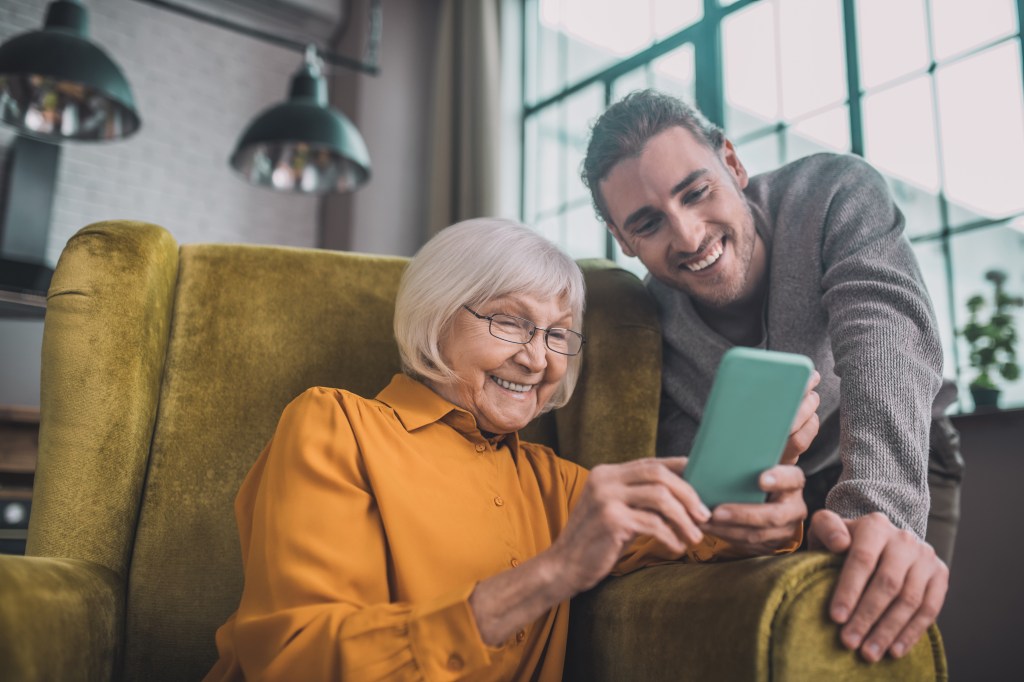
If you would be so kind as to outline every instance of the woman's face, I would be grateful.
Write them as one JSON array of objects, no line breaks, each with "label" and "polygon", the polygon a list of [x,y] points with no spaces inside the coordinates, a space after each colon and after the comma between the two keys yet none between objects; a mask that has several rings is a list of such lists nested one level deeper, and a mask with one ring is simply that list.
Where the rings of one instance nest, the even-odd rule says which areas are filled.
[{"label": "woman's face", "polygon": [[[545,344],[544,332],[538,330],[531,341],[524,345],[504,341],[491,335],[488,321],[476,317],[462,308],[456,315],[451,331],[441,347],[442,356],[457,375],[457,380],[450,383],[430,382],[431,388],[451,402],[473,414],[481,431],[493,433],[511,433],[524,427],[539,414],[551,398],[566,372],[568,357],[549,350]],[[474,309],[477,313],[487,316],[502,313],[528,319],[541,328],[558,327],[572,328],[574,322],[567,302],[561,298],[540,298],[531,295],[516,294],[495,299]]]}]

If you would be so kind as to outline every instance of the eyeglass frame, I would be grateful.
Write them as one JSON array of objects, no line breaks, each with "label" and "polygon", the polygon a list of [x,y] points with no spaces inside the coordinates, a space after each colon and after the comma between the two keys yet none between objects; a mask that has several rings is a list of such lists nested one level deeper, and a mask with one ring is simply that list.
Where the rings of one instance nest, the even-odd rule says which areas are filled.
[{"label": "eyeglass frame", "polygon": [[[529,319],[505,313],[497,313],[493,315],[483,315],[472,309],[467,305],[463,304],[463,308],[479,319],[488,321],[488,330],[491,336],[503,341],[520,345],[526,345],[530,344],[538,331],[544,331],[544,346],[551,351],[567,357],[574,357],[579,355],[587,341],[583,334],[574,330],[563,327],[556,327],[542,328]],[[521,320],[532,326],[532,330],[529,334],[529,339],[525,341],[515,341],[496,335],[492,328],[494,315],[500,315],[517,320]],[[548,336],[551,331],[558,329],[578,336],[580,340],[580,349],[575,353],[567,353],[551,347]]]}]

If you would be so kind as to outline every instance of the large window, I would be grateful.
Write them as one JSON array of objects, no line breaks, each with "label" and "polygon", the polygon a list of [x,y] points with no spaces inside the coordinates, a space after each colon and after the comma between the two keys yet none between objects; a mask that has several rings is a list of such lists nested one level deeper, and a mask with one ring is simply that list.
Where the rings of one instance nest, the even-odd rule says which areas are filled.
[{"label": "large window", "polygon": [[[643,275],[640,263],[624,257],[595,216],[578,174],[590,125],[605,107],[632,90],[654,86],[696,104],[712,121],[724,127],[749,171],[756,174],[812,153],[827,151],[862,155],[885,175],[907,220],[907,231],[935,305],[945,354],[945,373],[961,383],[961,409],[971,409],[966,384],[974,377],[964,340],[955,332],[966,323],[968,298],[992,292],[984,273],[994,269],[1005,271],[1009,293],[1024,294],[1024,91],[1020,21],[1024,0],[648,0],[626,3],[609,0],[523,0],[523,129],[522,218],[578,257],[608,257]],[[1003,384],[1003,406],[1024,407],[1024,381]],[[1016,309],[1017,328],[1024,331],[1024,313]]]}]

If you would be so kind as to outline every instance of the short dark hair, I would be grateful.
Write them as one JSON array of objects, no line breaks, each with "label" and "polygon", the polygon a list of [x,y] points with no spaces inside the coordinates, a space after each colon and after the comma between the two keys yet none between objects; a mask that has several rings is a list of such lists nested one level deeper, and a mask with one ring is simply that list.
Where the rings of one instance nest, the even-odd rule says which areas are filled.
[{"label": "short dark hair", "polygon": [[593,125],[581,171],[582,181],[589,190],[598,217],[607,223],[612,223],[608,210],[600,191],[599,184],[620,160],[638,157],[649,139],[670,127],[679,126],[687,130],[716,153],[722,147],[725,137],[722,129],[708,121],[700,111],[675,97],[652,89],[633,92],[607,109]]}]

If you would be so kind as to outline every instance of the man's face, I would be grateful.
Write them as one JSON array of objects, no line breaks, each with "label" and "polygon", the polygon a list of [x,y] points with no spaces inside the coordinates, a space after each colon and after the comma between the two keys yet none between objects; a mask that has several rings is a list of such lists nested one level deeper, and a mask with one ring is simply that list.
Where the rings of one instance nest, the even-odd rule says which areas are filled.
[{"label": "man's face", "polygon": [[662,282],[687,294],[706,307],[721,308],[750,299],[757,291],[765,265],[764,246],[754,227],[753,218],[742,190],[748,184],[748,175],[728,141],[718,153],[702,143],[687,130],[678,126],[667,129],[648,140],[639,157],[621,160],[599,185],[611,220],[609,227],[625,255],[638,257],[652,275]]}]

